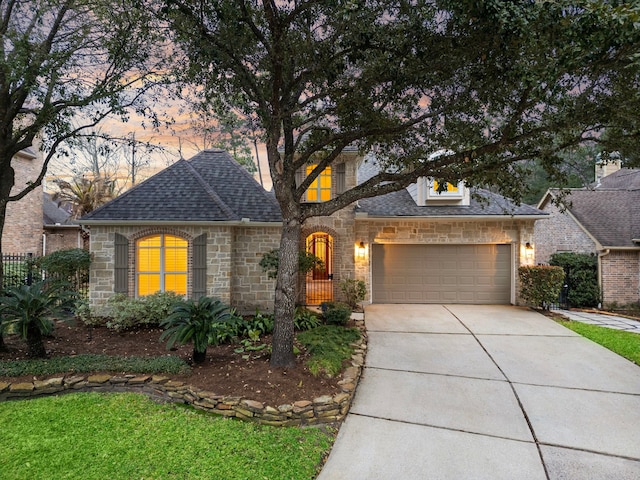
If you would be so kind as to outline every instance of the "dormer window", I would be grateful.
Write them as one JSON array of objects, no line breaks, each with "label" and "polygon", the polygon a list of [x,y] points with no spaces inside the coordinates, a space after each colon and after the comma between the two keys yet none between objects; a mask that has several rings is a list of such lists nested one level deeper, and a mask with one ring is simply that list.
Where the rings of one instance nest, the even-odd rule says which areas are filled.
[{"label": "dormer window", "polygon": [[427,192],[427,199],[435,200],[442,199],[462,199],[464,195],[463,187],[464,188],[463,182],[459,182],[456,184],[454,184],[447,182],[445,187],[440,191],[438,191],[440,187],[440,182],[437,180],[432,180],[430,183],[429,188]]}]

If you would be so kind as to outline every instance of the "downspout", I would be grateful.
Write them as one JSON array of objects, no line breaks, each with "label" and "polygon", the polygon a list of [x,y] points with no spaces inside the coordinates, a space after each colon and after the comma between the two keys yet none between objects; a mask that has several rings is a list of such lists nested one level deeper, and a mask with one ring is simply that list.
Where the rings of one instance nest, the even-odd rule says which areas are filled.
[{"label": "downspout", "polygon": [[[602,260],[601,262],[602,257],[606,256],[610,254],[610,249],[605,249],[598,252],[598,284],[600,288],[600,295],[601,301],[603,298],[603,291],[604,293],[603,284]],[[602,307],[602,301],[597,305],[600,310]]]},{"label": "downspout", "polygon": [[42,235],[42,256],[45,256],[46,254],[46,245],[47,237],[46,233],[43,232]]}]

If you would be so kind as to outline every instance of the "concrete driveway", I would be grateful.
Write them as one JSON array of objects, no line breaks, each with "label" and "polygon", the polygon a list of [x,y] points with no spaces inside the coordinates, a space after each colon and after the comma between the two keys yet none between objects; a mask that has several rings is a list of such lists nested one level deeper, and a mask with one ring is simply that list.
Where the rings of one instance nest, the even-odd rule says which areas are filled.
[{"label": "concrete driveway", "polygon": [[640,367],[532,311],[508,306],[433,305],[370,305],[365,313],[369,344],[365,367],[351,410],[341,428],[332,452],[318,480],[354,479],[525,480],[594,479],[636,480],[640,478]]}]

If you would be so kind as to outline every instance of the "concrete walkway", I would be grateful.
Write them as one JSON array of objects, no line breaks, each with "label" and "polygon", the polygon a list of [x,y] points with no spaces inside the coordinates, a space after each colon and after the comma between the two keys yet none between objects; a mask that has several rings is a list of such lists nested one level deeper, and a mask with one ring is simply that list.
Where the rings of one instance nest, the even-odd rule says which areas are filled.
[{"label": "concrete walkway", "polygon": [[572,320],[603,327],[619,330],[629,331],[640,334],[640,322],[632,319],[615,315],[586,311],[579,311],[556,309],[553,311]]},{"label": "concrete walkway", "polygon": [[341,428],[330,456],[318,479],[461,480],[526,480],[595,479],[636,480],[640,478],[640,367],[530,310],[505,306],[433,305],[370,305],[365,313],[369,344],[365,368],[350,412]]}]

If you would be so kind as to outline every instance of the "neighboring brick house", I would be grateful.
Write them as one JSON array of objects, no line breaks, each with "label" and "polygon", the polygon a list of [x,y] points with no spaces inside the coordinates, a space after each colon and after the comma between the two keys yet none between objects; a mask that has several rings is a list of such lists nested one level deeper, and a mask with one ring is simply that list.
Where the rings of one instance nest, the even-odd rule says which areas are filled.
[{"label": "neighboring brick house", "polygon": [[[42,219],[43,205],[42,201],[43,187],[39,186],[19,201],[9,202],[7,206],[7,211],[2,238],[2,247],[3,253],[32,253],[38,256],[42,250]],[[38,177],[43,164],[42,156],[35,149],[29,148],[18,153],[12,160],[12,164],[15,174],[15,184],[10,194],[14,195],[23,190],[27,185]]]},{"label": "neighboring brick house", "polygon": [[[280,209],[273,195],[267,192],[223,150],[207,150],[188,160],[181,160],[81,219],[81,223],[90,227],[93,259],[91,270],[90,301],[97,308],[117,291],[134,297],[160,290],[171,290],[194,297],[204,294],[217,297],[243,311],[272,310],[275,284],[258,266],[263,254],[279,247],[281,227]],[[383,303],[517,303],[517,266],[533,262],[531,246],[535,221],[547,215],[532,207],[515,205],[500,196],[481,190],[476,191],[488,202],[479,202],[463,184],[449,185],[446,193],[439,194],[433,182],[422,179],[407,189],[381,197],[363,200],[330,216],[307,219],[299,245],[324,260],[324,267],[308,273],[301,281],[302,301],[309,305],[340,298],[339,280],[350,278],[366,280],[369,301]],[[349,149],[306,190],[306,202],[325,201],[365,180],[375,169],[375,160],[360,156],[355,149]]]},{"label": "neighboring brick house", "polygon": [[538,204],[539,209],[550,214],[550,219],[535,228],[536,263],[548,263],[552,254],[558,252],[590,253],[598,256],[598,274],[603,303],[616,302],[620,304],[637,303],[640,298],[640,169],[620,169],[597,180],[590,188],[570,189],[568,195],[559,199],[559,189],[550,189]]},{"label": "neighboring brick house", "polygon": [[88,249],[88,234],[82,230],[79,224],[71,218],[71,214],[52,199],[52,195],[45,192],[43,195],[43,207],[42,218],[43,216],[42,254],[45,255],[56,251],[77,248],[84,248]]}]

